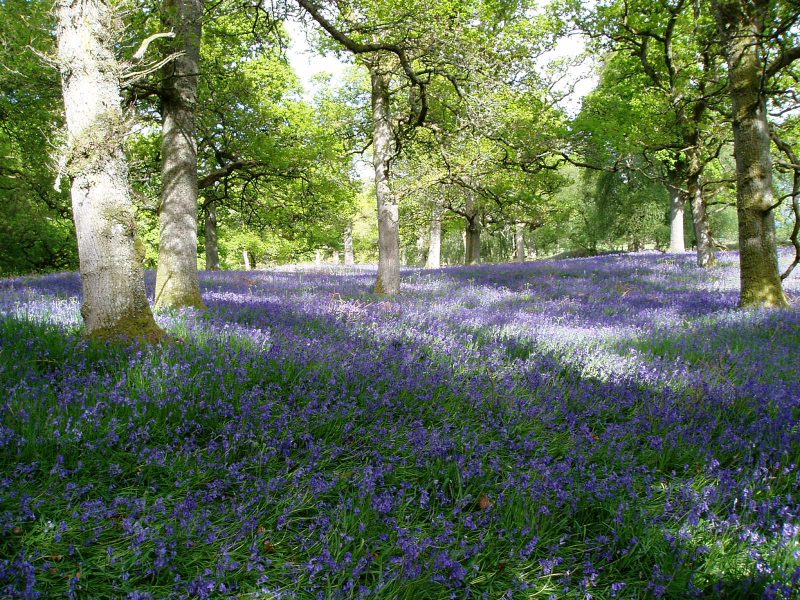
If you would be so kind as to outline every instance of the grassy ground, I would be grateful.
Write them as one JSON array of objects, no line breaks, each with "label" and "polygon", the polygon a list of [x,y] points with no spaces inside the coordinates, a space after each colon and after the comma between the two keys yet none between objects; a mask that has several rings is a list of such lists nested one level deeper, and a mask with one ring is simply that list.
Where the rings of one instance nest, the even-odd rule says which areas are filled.
[{"label": "grassy ground", "polygon": [[[304,598],[792,598],[800,595],[800,376],[800,311],[736,311],[735,255],[723,256],[723,266],[703,272],[693,266],[693,257],[656,254],[405,272],[401,297],[389,300],[371,295],[372,271],[205,273],[202,282],[208,312],[185,311],[158,315],[173,337],[159,347],[90,344],[80,338],[76,274],[2,280],[0,290],[0,597],[152,598],[177,597]],[[791,296],[800,293],[796,277],[786,285]]]}]

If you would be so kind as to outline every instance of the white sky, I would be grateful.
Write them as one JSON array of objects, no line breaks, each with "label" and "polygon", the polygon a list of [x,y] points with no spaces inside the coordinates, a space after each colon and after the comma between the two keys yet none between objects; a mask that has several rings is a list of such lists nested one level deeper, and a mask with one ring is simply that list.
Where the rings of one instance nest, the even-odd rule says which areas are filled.
[{"label": "white sky", "polygon": [[308,100],[312,99],[317,88],[312,78],[322,73],[330,73],[333,77],[333,83],[340,81],[348,65],[333,54],[323,55],[317,53],[310,47],[303,24],[291,20],[284,23],[291,38],[291,42],[286,54],[290,64],[296,73],[304,88],[304,97]]}]

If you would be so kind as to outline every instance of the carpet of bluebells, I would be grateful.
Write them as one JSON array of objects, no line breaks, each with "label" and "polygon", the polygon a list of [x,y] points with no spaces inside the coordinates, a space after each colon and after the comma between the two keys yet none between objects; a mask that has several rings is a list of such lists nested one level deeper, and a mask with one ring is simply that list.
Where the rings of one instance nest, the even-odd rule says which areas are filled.
[{"label": "carpet of bluebells", "polygon": [[49,598],[550,598],[799,598],[800,583],[800,277],[785,282],[795,307],[786,311],[736,311],[738,276],[735,254],[722,254],[720,266],[704,271],[687,255],[642,254],[403,272],[402,294],[390,300],[370,293],[375,271],[367,267],[202,273],[207,312],[179,311],[156,316],[171,338],[158,346],[90,343],[81,338],[77,274],[0,279],[0,597]]}]

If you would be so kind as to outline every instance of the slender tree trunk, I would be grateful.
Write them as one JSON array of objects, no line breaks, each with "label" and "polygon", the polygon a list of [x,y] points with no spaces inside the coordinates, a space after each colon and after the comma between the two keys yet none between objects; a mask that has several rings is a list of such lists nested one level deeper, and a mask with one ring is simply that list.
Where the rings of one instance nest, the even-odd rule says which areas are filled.
[{"label": "slender tree trunk", "polygon": [[126,128],[121,107],[119,76],[121,70],[111,45],[116,33],[112,28],[115,17],[109,4],[99,0],[59,0],[57,29],[58,51],[70,152],[67,166],[72,177],[71,196],[77,237],[83,293],[81,312],[88,336],[101,338],[138,337],[151,341],[159,340],[163,333],[154,321],[145,291],[143,263],[143,247],[135,235],[137,228],[122,141]]},{"label": "slender tree trunk", "polygon": [[759,49],[768,5],[764,0],[759,0],[746,4],[737,0],[716,0],[714,6],[728,68],[729,80],[728,88],[732,103],[734,144],[737,173],[737,207],[739,231],[740,271],[740,306],[786,307],[788,302],[782,287],[778,266],[776,236],[773,209],[775,202],[772,191],[772,163],[766,101],[762,88],[763,84],[764,60]]},{"label": "slender tree trunk", "polygon": [[321,267],[322,265],[322,252],[319,250],[315,250],[315,266],[317,267]]},{"label": "slender tree trunk", "polygon": [[514,232],[515,252],[515,260],[518,262],[524,262],[526,258],[524,231],[525,227],[525,223],[516,223]]},{"label": "slender tree trunk", "polygon": [[350,266],[355,264],[355,258],[353,240],[353,225],[351,221],[347,225],[344,231],[344,265]]},{"label": "slender tree trunk", "polygon": [[220,270],[219,258],[216,208],[212,202],[206,209],[205,224],[205,236],[206,270]]},{"label": "slender tree trunk", "polygon": [[697,250],[697,263],[701,268],[710,267],[716,265],[716,257],[701,182],[701,176],[703,168],[699,147],[700,143],[700,134],[696,126],[685,139],[687,147],[686,153],[687,159],[687,174],[686,185],[688,199],[691,207]]},{"label": "slender tree trunk", "polygon": [[390,295],[398,293],[400,289],[399,208],[390,186],[390,161],[393,149],[393,136],[391,128],[388,81],[387,74],[382,70],[380,60],[376,61],[369,65],[371,79],[371,92],[373,123],[373,162],[374,166],[378,216],[379,252],[379,260],[377,280],[374,288],[376,293]]},{"label": "slender tree trunk", "polygon": [[198,193],[197,170],[197,151],[195,127],[196,93],[200,61],[200,46],[203,10],[203,0],[164,0],[164,24],[176,33],[170,52],[178,51],[182,53],[165,67],[161,94],[162,108],[162,188],[160,212],[160,233],[159,256],[156,284],[156,308],[189,306],[205,307],[200,292],[197,261],[197,205]]},{"label": "slender tree trunk", "polygon": [[244,270],[248,271],[251,270],[251,264],[249,252],[247,250],[243,250],[242,255],[243,253]]},{"label": "slender tree trunk", "polygon": [[668,187],[670,195],[670,240],[669,253],[684,253],[686,250],[685,244],[684,223],[685,198],[681,190],[681,183],[678,170],[672,172]]},{"label": "slender tree trunk", "polygon": [[441,234],[442,210],[440,206],[434,205],[430,225],[428,253],[426,263],[426,268],[433,269],[439,269],[441,266]]},{"label": "slender tree trunk", "polygon": [[415,265],[422,265],[426,264],[427,260],[427,249],[429,245],[429,242],[427,238],[428,232],[422,232],[417,238],[416,244],[416,248]]}]

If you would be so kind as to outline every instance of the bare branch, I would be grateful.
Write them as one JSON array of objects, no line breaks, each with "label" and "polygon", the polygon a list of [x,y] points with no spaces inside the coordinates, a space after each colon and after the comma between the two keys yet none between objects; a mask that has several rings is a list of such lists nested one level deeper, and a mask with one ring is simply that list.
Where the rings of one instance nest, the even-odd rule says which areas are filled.
[{"label": "bare branch", "polygon": [[137,51],[132,56],[131,60],[135,62],[140,62],[143,58],[148,48],[153,41],[162,38],[174,38],[176,34],[173,32],[162,32],[151,35],[144,40]]}]

